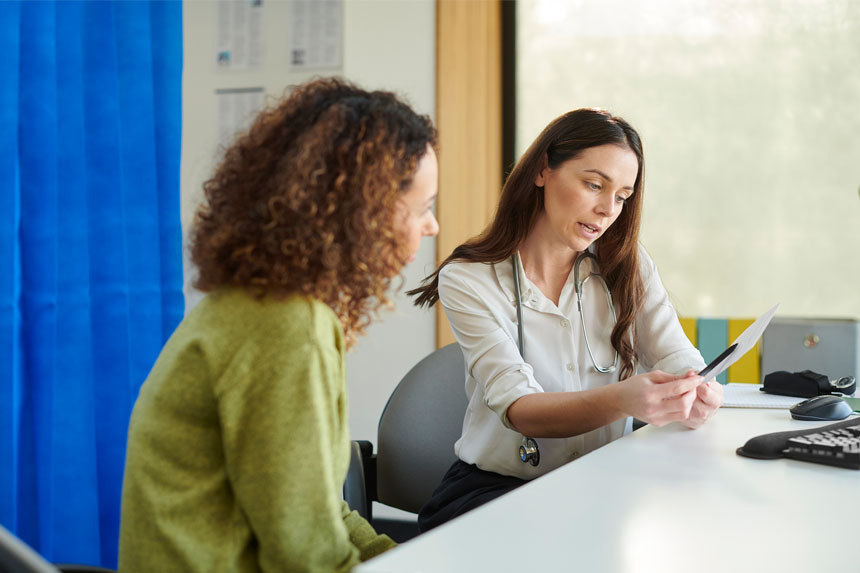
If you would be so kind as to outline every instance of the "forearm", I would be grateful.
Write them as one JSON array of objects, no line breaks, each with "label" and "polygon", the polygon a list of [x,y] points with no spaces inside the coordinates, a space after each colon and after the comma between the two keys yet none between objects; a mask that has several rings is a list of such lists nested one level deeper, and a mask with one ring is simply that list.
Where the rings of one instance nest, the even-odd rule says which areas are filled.
[{"label": "forearm", "polygon": [[620,406],[619,392],[620,388],[619,384],[612,384],[598,388],[574,392],[544,392],[525,395],[515,401],[507,410],[507,418],[516,430],[526,436],[538,438],[561,438],[582,434],[606,425],[628,415]]},{"label": "forearm", "polygon": [[[656,371],[634,376],[623,381],[598,388],[579,392],[535,393],[520,397],[507,408],[508,421],[522,434],[532,437],[569,437],[590,431],[626,416],[633,416],[650,424],[659,426],[675,421],[687,420],[703,379],[693,373],[679,377],[663,372]],[[708,401],[714,405],[718,400],[713,398]]]}]

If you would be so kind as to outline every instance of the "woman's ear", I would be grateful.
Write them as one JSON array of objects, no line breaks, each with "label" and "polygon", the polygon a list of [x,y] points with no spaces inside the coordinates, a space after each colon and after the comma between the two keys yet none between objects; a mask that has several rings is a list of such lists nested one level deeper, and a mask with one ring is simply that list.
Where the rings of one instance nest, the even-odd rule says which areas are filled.
[{"label": "woman's ear", "polygon": [[541,164],[540,169],[535,179],[535,185],[540,188],[544,187],[545,183],[545,178],[546,172],[548,168],[548,159],[546,154],[544,153],[541,159]]}]

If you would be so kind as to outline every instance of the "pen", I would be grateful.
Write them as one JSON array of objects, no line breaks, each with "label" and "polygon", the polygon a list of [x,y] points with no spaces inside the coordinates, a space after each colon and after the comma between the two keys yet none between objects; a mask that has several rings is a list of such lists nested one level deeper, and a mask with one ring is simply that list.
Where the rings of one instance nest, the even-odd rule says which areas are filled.
[{"label": "pen", "polygon": [[737,346],[737,343],[734,343],[726,349],[716,358],[712,361],[702,370],[698,374],[703,377],[708,374],[725,359],[734,351]]}]

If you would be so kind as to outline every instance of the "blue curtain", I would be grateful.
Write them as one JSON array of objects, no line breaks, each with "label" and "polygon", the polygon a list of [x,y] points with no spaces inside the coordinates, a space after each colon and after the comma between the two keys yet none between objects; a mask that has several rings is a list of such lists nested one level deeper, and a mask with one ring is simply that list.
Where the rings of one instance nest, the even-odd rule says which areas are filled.
[{"label": "blue curtain", "polygon": [[158,0],[150,2],[74,2],[0,1],[0,297],[0,522],[51,561],[116,566],[122,480],[128,419],[139,388],[163,345],[183,315],[179,177],[181,127],[182,3]]}]

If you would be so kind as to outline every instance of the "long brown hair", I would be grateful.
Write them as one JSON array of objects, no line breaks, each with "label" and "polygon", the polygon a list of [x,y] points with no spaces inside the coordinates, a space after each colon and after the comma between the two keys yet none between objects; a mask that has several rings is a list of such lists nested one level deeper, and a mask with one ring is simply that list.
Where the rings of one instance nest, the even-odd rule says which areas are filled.
[{"label": "long brown hair", "polygon": [[511,257],[528,235],[544,208],[544,192],[534,182],[545,164],[554,169],[591,147],[612,144],[630,149],[638,158],[638,170],[633,192],[616,221],[595,244],[595,253],[617,308],[617,322],[611,336],[612,345],[619,353],[622,366],[620,374],[622,379],[634,374],[636,366],[635,349],[637,338],[633,322],[643,302],[644,287],[639,267],[638,245],[643,196],[643,180],[644,158],[641,141],[636,131],[623,119],[599,109],[578,109],[558,117],[546,127],[517,163],[505,183],[494,219],[482,233],[457,247],[419,287],[407,293],[416,297],[414,304],[432,306],[439,298],[438,289],[439,271],[451,261],[497,263]]},{"label": "long brown hair", "polygon": [[229,148],[212,178],[204,184],[206,202],[196,214],[191,253],[199,274],[194,286],[205,292],[225,286],[241,287],[255,296],[301,294],[318,299],[332,308],[339,318],[349,347],[382,305],[389,303],[386,291],[403,266],[402,239],[394,229],[397,200],[409,186],[428,145],[435,146],[436,133],[429,118],[417,114],[391,92],[368,92],[340,79],[321,79],[295,88],[288,96],[261,113],[248,131]]}]

